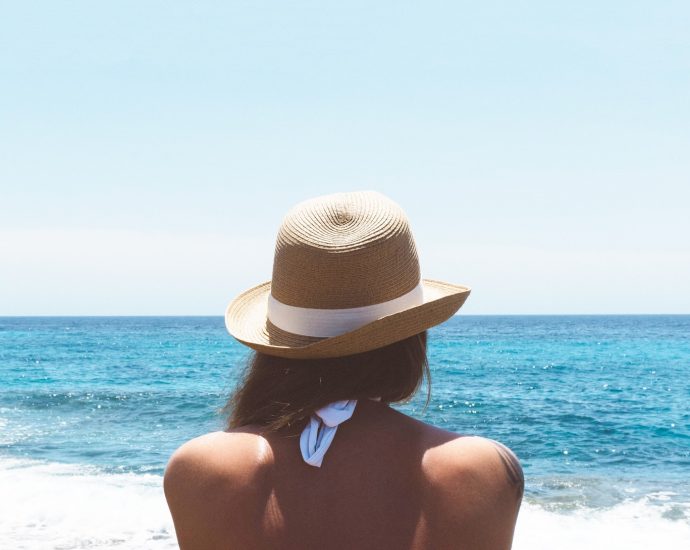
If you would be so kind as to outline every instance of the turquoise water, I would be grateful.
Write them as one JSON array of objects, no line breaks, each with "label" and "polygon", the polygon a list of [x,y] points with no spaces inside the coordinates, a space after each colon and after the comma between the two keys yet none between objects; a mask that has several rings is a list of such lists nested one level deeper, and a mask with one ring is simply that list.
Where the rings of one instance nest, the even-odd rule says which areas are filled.
[{"label": "turquoise water", "polygon": [[[690,316],[458,316],[430,332],[430,362],[432,373],[432,400],[424,410],[424,394],[400,408],[409,414],[451,430],[494,438],[510,446],[522,461],[527,481],[526,502],[543,510],[566,514],[609,509],[642,499],[672,525],[690,525]],[[160,475],[171,452],[185,440],[223,426],[223,420],[218,413],[240,373],[248,353],[226,334],[221,317],[135,317],[131,318],[0,318],[0,457],[8,471],[41,474],[43,483],[65,475],[85,475],[145,484]],[[49,473],[30,470],[41,467]]]}]

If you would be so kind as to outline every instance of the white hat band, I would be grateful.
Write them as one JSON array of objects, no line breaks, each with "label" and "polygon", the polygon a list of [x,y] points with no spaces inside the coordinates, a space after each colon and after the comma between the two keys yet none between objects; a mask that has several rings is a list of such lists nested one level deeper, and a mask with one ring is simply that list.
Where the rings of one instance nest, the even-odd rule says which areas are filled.
[{"label": "white hat band", "polygon": [[334,337],[351,331],[383,317],[400,312],[424,303],[423,287],[421,281],[415,288],[400,297],[384,302],[372,305],[352,308],[336,309],[326,309],[306,308],[288,305],[277,300],[269,293],[267,315],[272,324],[282,330],[295,334],[314,337]]}]

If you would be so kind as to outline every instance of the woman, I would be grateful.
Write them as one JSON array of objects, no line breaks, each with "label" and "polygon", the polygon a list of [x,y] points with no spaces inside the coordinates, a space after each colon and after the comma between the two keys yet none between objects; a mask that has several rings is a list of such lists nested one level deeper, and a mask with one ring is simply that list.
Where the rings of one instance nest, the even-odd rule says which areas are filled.
[{"label": "woman", "polygon": [[226,310],[226,327],[234,337],[255,351],[242,384],[228,403],[229,429],[189,441],[174,453],[165,472],[165,490],[181,550],[240,549],[435,549],[501,550],[510,548],[523,490],[522,468],[512,452],[492,440],[452,433],[417,421],[388,406],[412,397],[428,373],[425,330],[448,319],[462,306],[470,291],[468,287],[421,279],[416,249],[406,218],[400,207],[379,193],[363,192],[325,196],[302,203],[288,213],[278,233],[272,279],[238,296]]}]

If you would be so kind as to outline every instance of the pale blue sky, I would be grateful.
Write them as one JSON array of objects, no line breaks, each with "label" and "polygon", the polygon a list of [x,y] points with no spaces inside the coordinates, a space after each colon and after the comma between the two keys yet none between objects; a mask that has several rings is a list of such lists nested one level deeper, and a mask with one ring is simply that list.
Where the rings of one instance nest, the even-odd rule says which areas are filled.
[{"label": "pale blue sky", "polygon": [[424,275],[474,287],[463,313],[690,313],[690,5],[687,1],[479,2],[83,2],[3,2],[0,23],[0,314],[222,314],[226,303],[242,289],[270,278],[274,236],[283,213],[301,199],[337,191],[376,188],[406,208],[417,238]]}]

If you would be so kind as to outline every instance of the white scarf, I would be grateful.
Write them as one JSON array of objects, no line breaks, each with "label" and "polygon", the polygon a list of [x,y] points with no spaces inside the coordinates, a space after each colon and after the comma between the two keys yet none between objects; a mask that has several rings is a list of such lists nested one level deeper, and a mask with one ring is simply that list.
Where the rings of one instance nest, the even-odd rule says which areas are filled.
[{"label": "white scarf", "polygon": [[311,417],[307,425],[302,432],[300,438],[300,448],[304,461],[311,466],[320,467],[324,457],[334,438],[338,425],[350,419],[353,415],[357,400],[344,400],[331,403],[317,410]]}]

